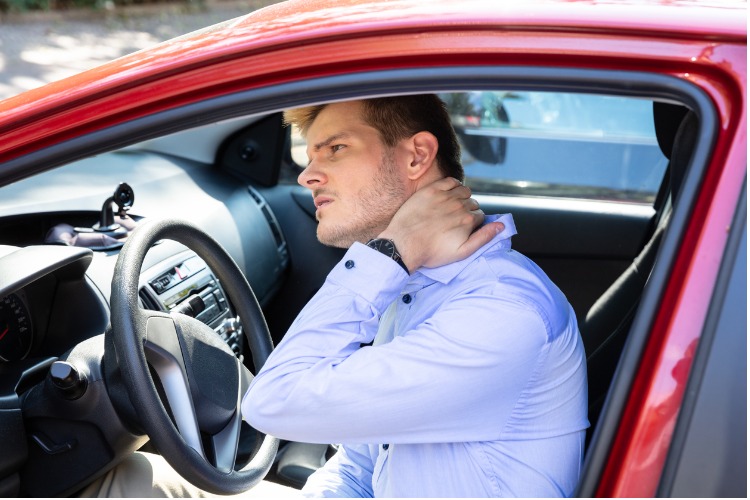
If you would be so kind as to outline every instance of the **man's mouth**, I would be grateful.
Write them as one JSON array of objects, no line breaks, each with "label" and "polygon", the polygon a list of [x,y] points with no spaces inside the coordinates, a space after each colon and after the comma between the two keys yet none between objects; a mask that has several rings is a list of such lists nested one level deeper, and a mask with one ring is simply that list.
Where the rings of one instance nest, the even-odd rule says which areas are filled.
[{"label": "man's mouth", "polygon": [[331,198],[323,196],[319,196],[314,198],[314,202],[316,209],[319,209],[333,202]]}]

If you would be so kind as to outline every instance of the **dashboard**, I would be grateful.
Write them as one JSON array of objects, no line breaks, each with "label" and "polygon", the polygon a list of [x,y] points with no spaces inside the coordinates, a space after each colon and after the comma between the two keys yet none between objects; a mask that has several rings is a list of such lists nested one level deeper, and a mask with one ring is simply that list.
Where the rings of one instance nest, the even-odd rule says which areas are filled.
[{"label": "dashboard", "polygon": [[[257,190],[203,163],[158,152],[129,151],[112,153],[81,161],[3,188],[0,210],[0,372],[10,364],[31,358],[58,355],[84,339],[104,332],[108,322],[108,303],[118,248],[100,251],[50,244],[49,235],[57,226],[84,228],[96,225],[101,204],[124,177],[132,185],[136,198],[132,214],[135,220],[157,217],[186,219],[209,233],[227,249],[246,276],[261,305],[266,304],[281,285],[289,260],[287,245],[273,213]],[[242,356],[241,327],[221,286],[203,261],[179,243],[162,240],[149,252],[143,264],[139,296],[143,307],[170,312],[197,296],[203,303],[196,316],[224,337],[238,356]],[[58,278],[60,261],[70,258],[64,251],[74,249],[77,256],[86,263],[73,290],[65,290],[72,285]],[[78,190],[62,190],[58,188],[76,178],[87,178]]]},{"label": "dashboard", "polygon": [[[154,148],[134,148],[95,156],[0,188],[0,426],[5,458],[0,458],[0,482],[11,485],[20,480],[29,496],[55,496],[67,493],[119,457],[146,444],[141,432],[131,427],[132,414],[123,420],[122,405],[110,391],[104,340],[110,321],[110,294],[120,245],[95,250],[70,244],[52,235],[67,231],[87,234],[101,222],[103,207],[115,188],[124,182],[131,186],[136,199],[127,215],[135,226],[142,220],[176,218],[187,220],[210,235],[227,250],[249,282],[261,306],[268,305],[285,281],[290,259],[286,241],[275,216],[263,196],[247,182],[220,169],[199,154],[179,156],[160,151]],[[190,314],[211,327],[239,358],[253,371],[240,319],[218,279],[202,259],[180,243],[162,239],[149,250],[141,266],[139,282],[140,307],[149,309]],[[54,364],[83,352],[105,353],[86,365],[90,406],[63,401],[47,389]]]},{"label": "dashboard", "polygon": [[[15,363],[26,366],[25,360],[59,355],[81,341],[104,332],[108,323],[108,307],[95,283],[81,270],[95,258],[92,251],[52,246],[32,246],[18,249],[0,246],[0,269],[4,269],[3,295],[0,299],[0,369]],[[167,243],[166,253],[177,252],[143,270],[139,286],[140,307],[167,312],[179,312],[195,317],[213,328],[241,360],[243,351],[242,326],[219,282],[203,260],[188,249]],[[74,269],[71,263],[78,263],[79,270]]]}]

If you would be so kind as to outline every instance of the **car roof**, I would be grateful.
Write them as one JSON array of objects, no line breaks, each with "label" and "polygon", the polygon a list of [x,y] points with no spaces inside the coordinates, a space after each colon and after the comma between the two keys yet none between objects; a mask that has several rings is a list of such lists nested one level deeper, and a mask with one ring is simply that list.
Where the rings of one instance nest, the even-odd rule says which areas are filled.
[{"label": "car roof", "polygon": [[[637,32],[654,34],[743,38],[746,31],[746,18],[738,13],[746,11],[746,2],[736,0],[712,0],[708,1],[684,0],[525,0],[521,2],[513,0],[395,0],[293,0],[272,5],[239,19],[232,27],[238,37],[267,36],[272,33],[279,36],[318,38],[325,35],[334,36],[355,31],[410,29],[440,26],[447,28],[455,26],[500,27],[507,29],[536,29]],[[258,22],[263,24],[262,35],[258,31]]]},{"label": "car roof", "polygon": [[261,50],[265,47],[304,44],[314,41],[380,33],[412,32],[460,29],[524,31],[528,30],[585,33],[602,33],[654,37],[701,39],[733,43],[746,41],[746,2],[742,0],[527,0],[520,2],[512,0],[355,0],[290,0],[268,6],[243,16],[196,31],[124,57],[100,67],[99,71],[89,74],[90,79],[101,78],[102,74],[134,68],[163,64],[178,64],[188,67],[193,59],[221,57],[242,52]]},{"label": "car roof", "polygon": [[746,42],[746,3],[741,0],[715,0],[705,1],[683,0],[525,0],[521,2],[514,0],[350,0],[291,0],[271,5],[244,16],[191,33],[138,53],[142,64],[144,59],[158,60],[171,56],[190,56],[199,52],[204,57],[215,57],[221,54],[261,50],[266,47],[280,47],[355,36],[459,29],[525,31],[565,31],[596,34],[601,33],[679,39],[710,39],[716,42]]},{"label": "car roof", "polygon": [[[413,37],[416,43],[426,33],[456,33],[493,34],[495,41],[497,33],[564,33],[577,38],[573,43],[594,55],[597,51],[596,45],[585,41],[588,36],[627,36],[639,40],[654,40],[655,51],[660,41],[665,40],[689,43],[699,41],[704,44],[746,44],[746,2],[732,0],[702,1],[674,0],[670,1],[534,0],[519,2],[512,0],[353,0],[292,0],[271,5],[248,14],[162,43],[76,75],[0,102],[0,133],[13,131],[20,123],[28,123],[62,109],[71,109],[79,103],[90,102],[145,81],[156,81],[208,65],[286,48],[305,47],[313,43],[390,35]],[[365,53],[368,49],[349,44],[352,50],[360,50],[367,56],[377,56],[377,52]],[[479,51],[484,48],[471,46],[464,50]]]},{"label": "car roof", "polygon": [[[241,17],[211,26],[164,42],[154,47],[131,54],[83,73],[65,80],[69,87],[116,73],[165,65],[187,67],[201,59],[224,57],[241,52],[258,51],[271,46],[297,45],[337,38],[388,33],[465,29],[523,31],[528,30],[585,33],[602,33],[654,37],[701,39],[733,43],[746,41],[746,2],[739,0],[525,0],[521,2],[513,0],[349,0],[290,0],[268,6]],[[21,105],[25,101],[12,99],[14,105]]]}]

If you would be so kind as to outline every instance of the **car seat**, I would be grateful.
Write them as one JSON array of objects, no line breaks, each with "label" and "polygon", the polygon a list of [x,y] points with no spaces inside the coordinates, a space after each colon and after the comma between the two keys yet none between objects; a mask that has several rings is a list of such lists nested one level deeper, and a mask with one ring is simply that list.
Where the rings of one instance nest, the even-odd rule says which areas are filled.
[{"label": "car seat", "polygon": [[671,207],[677,196],[693,151],[698,131],[697,115],[686,107],[673,104],[654,102],[654,120],[657,140],[662,151],[669,160],[667,171],[668,176],[667,195],[661,206],[657,202],[656,227],[639,254],[627,268],[591,307],[579,326],[586,351],[589,393],[589,420],[591,424],[587,437],[588,444],[603,406],[619,360],[627,339],[644,288],[653,268],[659,246],[670,217]]}]

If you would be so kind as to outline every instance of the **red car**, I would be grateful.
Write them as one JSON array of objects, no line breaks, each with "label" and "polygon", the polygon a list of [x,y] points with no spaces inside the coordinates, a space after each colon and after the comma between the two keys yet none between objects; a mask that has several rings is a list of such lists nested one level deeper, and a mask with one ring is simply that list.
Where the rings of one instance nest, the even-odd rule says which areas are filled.
[{"label": "red car", "polygon": [[[240,491],[264,477],[298,487],[324,459],[330,448],[260,436],[240,420],[239,405],[216,400],[212,387],[225,387],[232,402],[343,253],[316,242],[313,200],[294,182],[302,164],[297,134],[282,125],[280,111],[305,104],[402,93],[437,93],[445,100],[462,142],[467,181],[486,213],[513,213],[519,230],[513,247],[535,260],[566,294],[577,314],[587,353],[591,426],[578,491],[579,496],[747,496],[746,247],[747,88],[746,6],[744,2],[642,1],[467,1],[291,0],[176,39],[75,76],[0,102],[0,459],[0,493],[6,496],[70,495],[138,448],[158,449],[179,472],[199,486],[218,492]],[[183,363],[171,317],[187,318],[183,326],[196,332]]]}]

